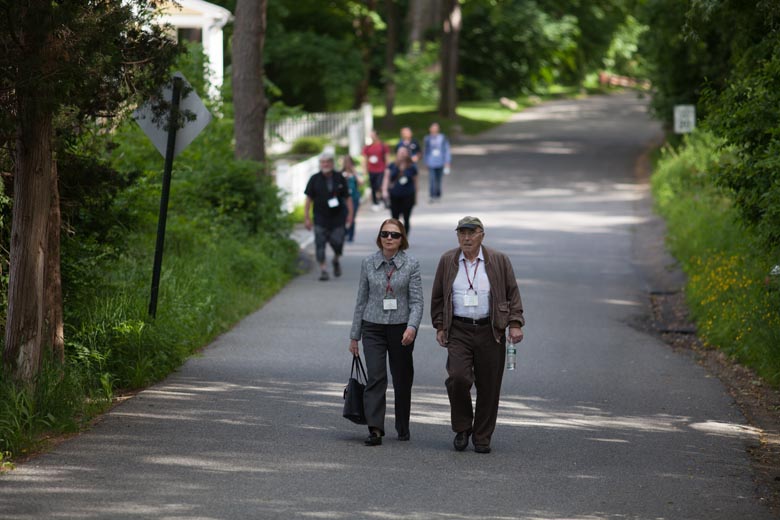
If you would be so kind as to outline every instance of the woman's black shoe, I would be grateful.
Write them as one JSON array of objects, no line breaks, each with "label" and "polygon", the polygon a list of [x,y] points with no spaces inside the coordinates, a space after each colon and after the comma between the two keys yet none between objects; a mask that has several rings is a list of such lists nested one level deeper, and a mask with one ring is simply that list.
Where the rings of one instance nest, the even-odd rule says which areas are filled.
[{"label": "woman's black shoe", "polygon": [[367,446],[378,446],[382,444],[382,439],[380,435],[376,433],[373,432],[365,439],[364,444]]}]

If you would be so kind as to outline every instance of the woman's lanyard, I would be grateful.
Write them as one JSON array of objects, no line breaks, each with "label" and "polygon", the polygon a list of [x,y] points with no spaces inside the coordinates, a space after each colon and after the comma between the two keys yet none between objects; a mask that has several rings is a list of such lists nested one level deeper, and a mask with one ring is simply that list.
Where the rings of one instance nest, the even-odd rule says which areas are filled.
[{"label": "woman's lanyard", "polygon": [[481,258],[477,258],[476,264],[474,270],[473,276],[474,280],[469,277],[468,267],[465,257],[463,260],[465,273],[469,287],[464,296],[464,306],[478,306],[478,296],[476,291],[473,286],[473,284],[477,279],[477,273],[479,265],[480,259]]},{"label": "woman's lanyard", "polygon": [[397,300],[394,296],[394,292],[391,283],[391,279],[396,269],[394,264],[392,268],[386,275],[387,281],[385,291],[385,296],[383,300],[383,309],[387,311],[388,310],[397,310]]}]

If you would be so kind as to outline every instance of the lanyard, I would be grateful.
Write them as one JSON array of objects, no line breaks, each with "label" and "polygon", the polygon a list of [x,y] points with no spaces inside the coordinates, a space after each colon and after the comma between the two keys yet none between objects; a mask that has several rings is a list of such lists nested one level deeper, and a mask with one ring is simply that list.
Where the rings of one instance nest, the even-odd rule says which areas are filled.
[{"label": "lanyard", "polygon": [[[470,290],[474,290],[473,286],[473,282],[469,276],[467,263],[465,257],[463,260],[465,273],[469,284],[469,288]],[[479,266],[480,258],[477,258],[476,267],[475,265],[474,272],[473,277],[475,282],[477,278],[477,271]]]},{"label": "lanyard", "polygon": [[394,294],[394,292],[391,285],[391,278],[397,267],[393,266],[389,273],[386,274],[387,281],[385,293],[385,297],[387,297],[388,293]]}]

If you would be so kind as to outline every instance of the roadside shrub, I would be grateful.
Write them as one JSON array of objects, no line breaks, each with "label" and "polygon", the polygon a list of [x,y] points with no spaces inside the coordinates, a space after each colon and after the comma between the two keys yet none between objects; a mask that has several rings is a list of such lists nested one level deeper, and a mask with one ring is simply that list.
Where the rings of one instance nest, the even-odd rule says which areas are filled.
[{"label": "roadside shrub", "polygon": [[291,148],[290,153],[304,155],[311,155],[320,154],[326,145],[330,143],[330,138],[324,137],[310,136],[312,137],[301,137],[295,140]]},{"label": "roadside shrub", "polygon": [[686,297],[700,337],[706,346],[721,349],[742,363],[753,368],[770,383],[780,386],[780,292],[767,283],[767,275],[776,260],[761,247],[762,238],[751,228],[743,225],[730,193],[717,185],[715,171],[732,158],[731,149],[723,146],[723,141],[706,132],[697,132],[685,138],[680,149],[665,148],[651,180],[657,208],[667,221],[669,247],[687,274]]}]

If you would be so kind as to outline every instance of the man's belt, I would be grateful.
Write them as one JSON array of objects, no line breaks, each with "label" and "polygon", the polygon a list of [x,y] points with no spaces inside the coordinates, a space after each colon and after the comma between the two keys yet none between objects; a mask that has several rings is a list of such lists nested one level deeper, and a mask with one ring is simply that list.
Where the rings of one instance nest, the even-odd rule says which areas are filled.
[{"label": "man's belt", "polygon": [[490,323],[490,318],[488,317],[476,319],[464,317],[457,316],[453,316],[453,320],[462,322],[476,326],[482,325],[486,325]]}]

